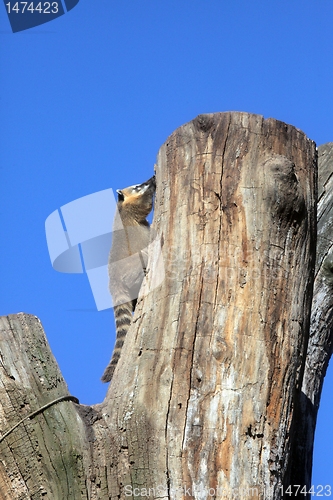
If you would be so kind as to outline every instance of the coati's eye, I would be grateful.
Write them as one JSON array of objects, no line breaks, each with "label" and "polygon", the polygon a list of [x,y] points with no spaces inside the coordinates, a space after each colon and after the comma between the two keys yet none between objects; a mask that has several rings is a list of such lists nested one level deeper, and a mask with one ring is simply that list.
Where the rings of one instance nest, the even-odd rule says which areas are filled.
[{"label": "coati's eye", "polygon": [[124,196],[121,190],[117,190],[118,196],[118,202],[120,201],[124,201]]}]

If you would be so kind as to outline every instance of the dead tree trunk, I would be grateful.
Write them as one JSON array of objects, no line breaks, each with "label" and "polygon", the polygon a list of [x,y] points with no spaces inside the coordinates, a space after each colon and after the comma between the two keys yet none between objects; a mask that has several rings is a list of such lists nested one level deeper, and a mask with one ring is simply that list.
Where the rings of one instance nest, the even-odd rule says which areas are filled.
[{"label": "dead tree trunk", "polygon": [[[290,459],[299,445],[296,432],[303,406],[302,391],[308,367],[307,353],[315,257],[316,231],[316,147],[300,130],[278,121],[244,113],[221,113],[201,116],[176,130],[160,149],[156,170],[157,194],[153,227],[157,236],[149,255],[148,273],[112,384],[103,403],[89,408],[67,400],[56,403],[21,423],[9,435],[4,434],[23,418],[51,401],[69,394],[46,342],[38,318],[21,314],[1,319],[2,379],[0,497],[6,499],[45,498],[60,499],[97,499],[145,497],[185,498],[191,495],[199,500],[209,497],[226,498],[280,499],[295,476]],[[166,277],[158,288],[151,287],[162,260],[157,250],[160,241]],[[322,381],[323,369],[315,374]]]},{"label": "dead tree trunk", "polygon": [[300,404],[298,409],[297,428],[292,463],[292,472],[293,484],[305,484],[310,486],[311,482],[313,447],[316,422],[323,382],[326,371],[333,349],[333,317],[332,313],[333,303],[333,187],[333,143],[329,143],[319,147],[318,156],[318,205],[317,250],[313,300],[312,305],[310,334],[306,358],[305,369],[300,397]]}]

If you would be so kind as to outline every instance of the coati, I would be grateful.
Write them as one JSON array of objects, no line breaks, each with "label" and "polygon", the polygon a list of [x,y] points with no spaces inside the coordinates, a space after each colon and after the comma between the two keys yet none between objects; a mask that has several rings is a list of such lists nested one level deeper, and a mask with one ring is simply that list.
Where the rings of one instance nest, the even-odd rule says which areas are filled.
[{"label": "coati", "polygon": [[116,366],[120,357],[122,347],[132,319],[132,314],[135,308],[140,287],[144,278],[147,261],[147,248],[150,237],[150,226],[146,218],[153,208],[153,198],[156,188],[155,175],[147,181],[141,184],[131,186],[117,191],[118,195],[117,209],[114,221],[112,243],[108,263],[109,287],[112,297],[116,327],[116,342],[111,359],[101,379],[104,383],[111,381]]}]

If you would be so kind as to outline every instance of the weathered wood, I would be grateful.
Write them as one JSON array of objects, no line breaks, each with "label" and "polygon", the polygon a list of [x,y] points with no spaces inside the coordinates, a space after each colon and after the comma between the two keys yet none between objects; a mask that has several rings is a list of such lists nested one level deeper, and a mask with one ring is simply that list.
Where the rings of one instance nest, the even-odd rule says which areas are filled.
[{"label": "weathered wood", "polygon": [[[122,353],[105,401],[92,407],[77,405],[68,401],[56,404],[15,430],[1,442],[0,492],[7,492],[5,498],[97,499],[147,497],[185,498],[192,494],[198,500],[209,497],[228,498],[279,499],[292,477],[290,456],[296,445],[294,441],[308,338],[314,268],[316,221],[316,147],[301,131],[278,121],[244,113],[218,113],[200,116],[176,130],[160,149],[156,170],[157,194],[153,227],[157,236],[149,256],[148,273]],[[1,435],[22,418],[51,400],[68,393],[37,319],[25,314],[2,319],[1,336],[3,398],[0,402]],[[159,241],[162,246],[165,278],[159,287],[150,286],[160,270]],[[23,457],[28,452],[29,464]]]},{"label": "weathered wood", "polygon": [[292,461],[293,465],[292,476],[293,484],[305,484],[309,487],[311,483],[313,448],[315,428],[323,382],[330,357],[333,351],[333,317],[332,313],[333,301],[333,143],[328,143],[319,147],[318,154],[318,216],[316,268],[312,306],[310,335],[306,359],[305,370],[302,384],[301,401],[297,420],[295,448]]},{"label": "weathered wood", "polygon": [[87,448],[85,441],[84,426],[75,409],[75,404],[67,400],[55,404],[20,424],[7,436],[2,437],[25,417],[58,398],[69,395],[68,389],[46,340],[40,321],[34,316],[21,313],[0,318],[0,355],[1,359],[0,404],[0,500],[33,499],[68,499],[87,498],[84,470],[88,467],[83,460],[83,449]]},{"label": "weathered wood", "polygon": [[[162,286],[140,302],[106,404],[107,420],[123,443],[122,462],[125,473],[118,471],[119,483],[117,494],[124,497],[124,485],[162,490],[166,496],[169,487],[174,493],[173,498],[183,498],[186,487],[198,498],[206,498],[208,489],[229,497],[239,488],[254,488],[250,498],[281,498],[281,488],[289,482],[289,462],[295,412],[299,399],[308,335],[315,252],[316,208],[316,152],[314,143],[293,127],[277,121],[243,113],[225,113],[200,116],[173,133],[159,151],[157,167],[157,200],[153,225],[162,242],[166,276]],[[154,276],[154,263],[151,259],[149,277]]]}]

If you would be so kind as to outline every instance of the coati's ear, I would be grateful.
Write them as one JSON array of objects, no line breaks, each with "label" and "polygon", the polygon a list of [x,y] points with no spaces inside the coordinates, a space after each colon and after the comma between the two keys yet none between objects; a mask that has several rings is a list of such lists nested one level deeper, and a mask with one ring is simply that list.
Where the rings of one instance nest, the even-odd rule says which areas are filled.
[{"label": "coati's ear", "polygon": [[116,190],[116,191],[118,194],[118,202],[120,201],[124,201],[124,195],[122,191],[120,190]]}]

